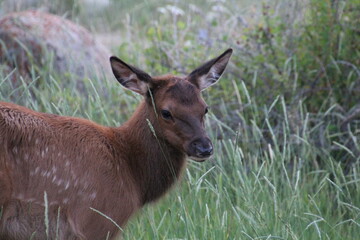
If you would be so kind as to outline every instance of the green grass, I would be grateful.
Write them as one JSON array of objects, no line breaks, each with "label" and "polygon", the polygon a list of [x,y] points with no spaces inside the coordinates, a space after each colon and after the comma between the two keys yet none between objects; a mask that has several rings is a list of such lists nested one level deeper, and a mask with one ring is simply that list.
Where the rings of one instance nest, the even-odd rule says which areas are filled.
[{"label": "green grass", "polygon": [[[319,127],[309,125],[309,114],[304,114],[296,132],[292,133],[287,123],[288,113],[283,111],[282,131],[277,132],[266,118],[261,120],[259,125],[254,122],[245,129],[241,127],[229,130],[227,124],[218,120],[220,116],[210,115],[207,120],[208,130],[214,141],[216,148],[214,158],[204,163],[190,162],[182,180],[165,198],[144,208],[129,222],[124,232],[123,239],[356,239],[360,234],[360,198],[359,194],[360,182],[359,166],[355,164],[345,176],[340,163],[331,157],[330,153],[311,144],[310,134]],[[19,87],[17,95],[21,96],[14,101],[40,111],[66,115],[73,115],[85,117],[106,125],[118,125],[126,120],[139,102],[139,98],[125,91],[114,81],[105,86],[111,95],[107,98],[100,97],[96,90],[98,81],[84,80],[88,97],[86,100],[75,88],[71,90],[56,88],[58,80],[50,78],[39,93],[35,85]],[[262,143],[263,135],[259,129],[268,127],[273,143],[267,145]],[[242,117],[250,120],[259,118],[259,108],[251,104],[251,114]],[[7,80],[0,85],[1,100],[11,100],[11,93],[7,95],[2,89],[7,89]],[[270,107],[275,108],[284,106],[281,98]],[[245,95],[246,89],[240,87],[238,94]],[[36,98],[31,97],[30,91],[35,91]],[[227,136],[220,140],[215,139],[220,135]],[[231,81],[226,76],[220,81]],[[319,161],[324,163],[320,166],[314,166]]]},{"label": "green grass", "polygon": [[[216,3],[203,0],[204,5],[199,14],[181,16],[174,22],[173,17],[145,10],[164,6],[151,1],[129,5],[120,2],[112,9],[105,9],[106,17],[98,13],[89,24],[96,31],[111,20],[110,30],[131,31],[112,52],[125,60],[154,74],[189,72],[199,64],[230,46],[235,49],[234,56],[226,73],[217,85],[204,92],[204,97],[211,108],[207,121],[207,128],[215,146],[215,153],[212,159],[204,163],[189,162],[182,179],[166,196],[155,204],[150,204],[136,214],[125,228],[122,239],[312,239],[360,239],[360,186],[359,145],[360,121],[358,117],[351,117],[358,109],[359,47],[359,36],[355,35],[357,10],[349,7],[358,1],[337,1],[342,5],[335,9],[339,15],[340,26],[334,20],[332,11],[326,3],[311,1],[305,10],[284,0],[269,6],[258,1],[245,7],[231,0],[223,4],[229,10],[211,21],[205,18]],[[85,89],[80,91],[76,87],[76,80],[70,75],[63,76],[52,72],[50,67],[34,66],[33,75],[15,89],[10,83],[11,77],[0,68],[0,99],[21,104],[35,110],[58,114],[84,117],[108,126],[116,126],[125,122],[131,115],[141,98],[121,88],[114,78],[105,81],[102,77],[82,80]],[[89,16],[88,9],[72,9],[71,18],[81,22]],[[208,29],[212,46],[198,40],[198,28]],[[187,11],[195,1],[187,1],[176,5]],[[246,19],[248,26],[244,26],[235,21],[239,15]],[[290,20],[283,11],[284,8],[295,14]],[[253,15],[251,6],[261,6]],[[126,11],[130,16],[130,21],[126,20]],[[302,1],[293,1],[300,5]]]}]

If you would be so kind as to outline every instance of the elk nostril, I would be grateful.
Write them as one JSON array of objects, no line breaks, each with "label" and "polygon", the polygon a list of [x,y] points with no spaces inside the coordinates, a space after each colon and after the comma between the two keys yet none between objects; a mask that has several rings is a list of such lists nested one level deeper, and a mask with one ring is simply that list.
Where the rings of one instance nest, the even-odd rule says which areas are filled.
[{"label": "elk nostril", "polygon": [[200,142],[195,141],[191,143],[192,147],[195,147],[193,148],[198,149],[200,144],[198,143]]},{"label": "elk nostril", "polygon": [[213,148],[210,144],[208,147],[204,148],[201,149],[201,151],[200,155],[203,156],[207,156],[211,155],[213,151]]},{"label": "elk nostril", "polygon": [[191,144],[193,145],[191,146],[193,146],[195,150],[197,155],[205,157],[206,156],[208,156],[212,154],[213,150],[213,148],[211,144],[204,144],[199,142],[195,142]]},{"label": "elk nostril", "polygon": [[191,151],[193,156],[195,156],[199,158],[206,158],[212,155],[213,151],[213,147],[210,140],[206,138],[202,139],[199,139],[192,142],[191,145],[190,144],[192,150]]}]

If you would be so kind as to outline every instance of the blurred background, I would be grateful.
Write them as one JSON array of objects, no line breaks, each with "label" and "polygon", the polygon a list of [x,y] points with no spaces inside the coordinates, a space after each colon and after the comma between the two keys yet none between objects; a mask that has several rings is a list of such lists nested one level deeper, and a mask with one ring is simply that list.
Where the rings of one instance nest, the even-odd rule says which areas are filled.
[{"label": "blurred background", "polygon": [[[15,102],[40,111],[85,117],[106,125],[117,126],[127,120],[142,98],[122,89],[109,72],[107,59],[111,54],[154,75],[169,73],[187,74],[202,63],[218,55],[231,46],[235,52],[221,81],[203,94],[211,109],[211,113],[207,121],[209,131],[216,144],[216,156],[205,164],[190,163],[182,183],[155,207],[146,208],[139,216],[134,218],[124,232],[124,239],[357,239],[360,234],[360,178],[359,171],[360,143],[360,0],[158,0],[139,1],[135,0],[0,0],[0,18],[29,9],[56,15],[82,27],[76,30],[81,39],[91,39],[92,45],[86,45],[89,40],[69,41],[70,46],[78,44],[78,48],[63,47],[67,33],[49,38],[49,34],[33,34],[47,50],[40,55],[25,44],[14,44],[25,52],[22,58],[10,59],[4,56],[13,56],[5,28],[0,19],[1,60],[0,65],[0,100]],[[83,74],[87,67],[91,70],[99,65],[104,66],[94,75]],[[56,65],[54,56],[72,64]],[[84,53],[86,58],[80,57],[77,53]],[[31,32],[25,29],[24,37]],[[25,59],[30,62],[19,64]],[[26,70],[20,69],[26,64]]]}]

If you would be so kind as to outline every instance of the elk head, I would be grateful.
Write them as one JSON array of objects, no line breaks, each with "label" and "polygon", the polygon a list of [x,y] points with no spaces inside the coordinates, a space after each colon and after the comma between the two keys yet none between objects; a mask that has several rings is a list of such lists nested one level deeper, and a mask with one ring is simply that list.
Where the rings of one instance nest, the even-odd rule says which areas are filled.
[{"label": "elk head", "polygon": [[232,53],[232,49],[228,49],[218,57],[207,62],[196,69],[186,76],[178,76],[168,75],[156,77],[152,77],[143,71],[126,63],[115,57],[110,58],[112,70],[116,78],[124,87],[144,96],[148,111],[150,116],[143,116],[150,119],[152,124],[156,125],[155,132],[163,140],[179,150],[195,161],[203,161],[210,157],[213,153],[213,146],[205,130],[204,121],[205,116],[208,111],[208,107],[201,96],[201,91],[214,84],[218,81],[224,71]]}]

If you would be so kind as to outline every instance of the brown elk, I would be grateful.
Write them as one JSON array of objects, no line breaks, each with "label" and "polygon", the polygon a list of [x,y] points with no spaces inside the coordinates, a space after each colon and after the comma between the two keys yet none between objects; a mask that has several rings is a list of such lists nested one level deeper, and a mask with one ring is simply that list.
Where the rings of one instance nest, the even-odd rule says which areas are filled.
[{"label": "brown elk", "polygon": [[229,49],[218,57],[207,62],[186,76],[181,77],[170,75],[153,77],[115,57],[110,58],[111,66],[116,79],[126,88],[143,95],[144,99],[140,104],[131,118],[124,124],[118,128],[102,126],[88,120],[36,112],[14,104],[0,102],[0,240],[44,239],[62,239],[66,240],[79,239],[101,239],[114,238],[120,229],[115,225],[124,226],[131,215],[142,206],[161,197],[179,177],[188,157],[196,161],[204,161],[213,154],[212,144],[204,129],[204,117],[207,111],[207,106],[201,96],[201,91],[216,82],[224,71],[233,51]]}]

